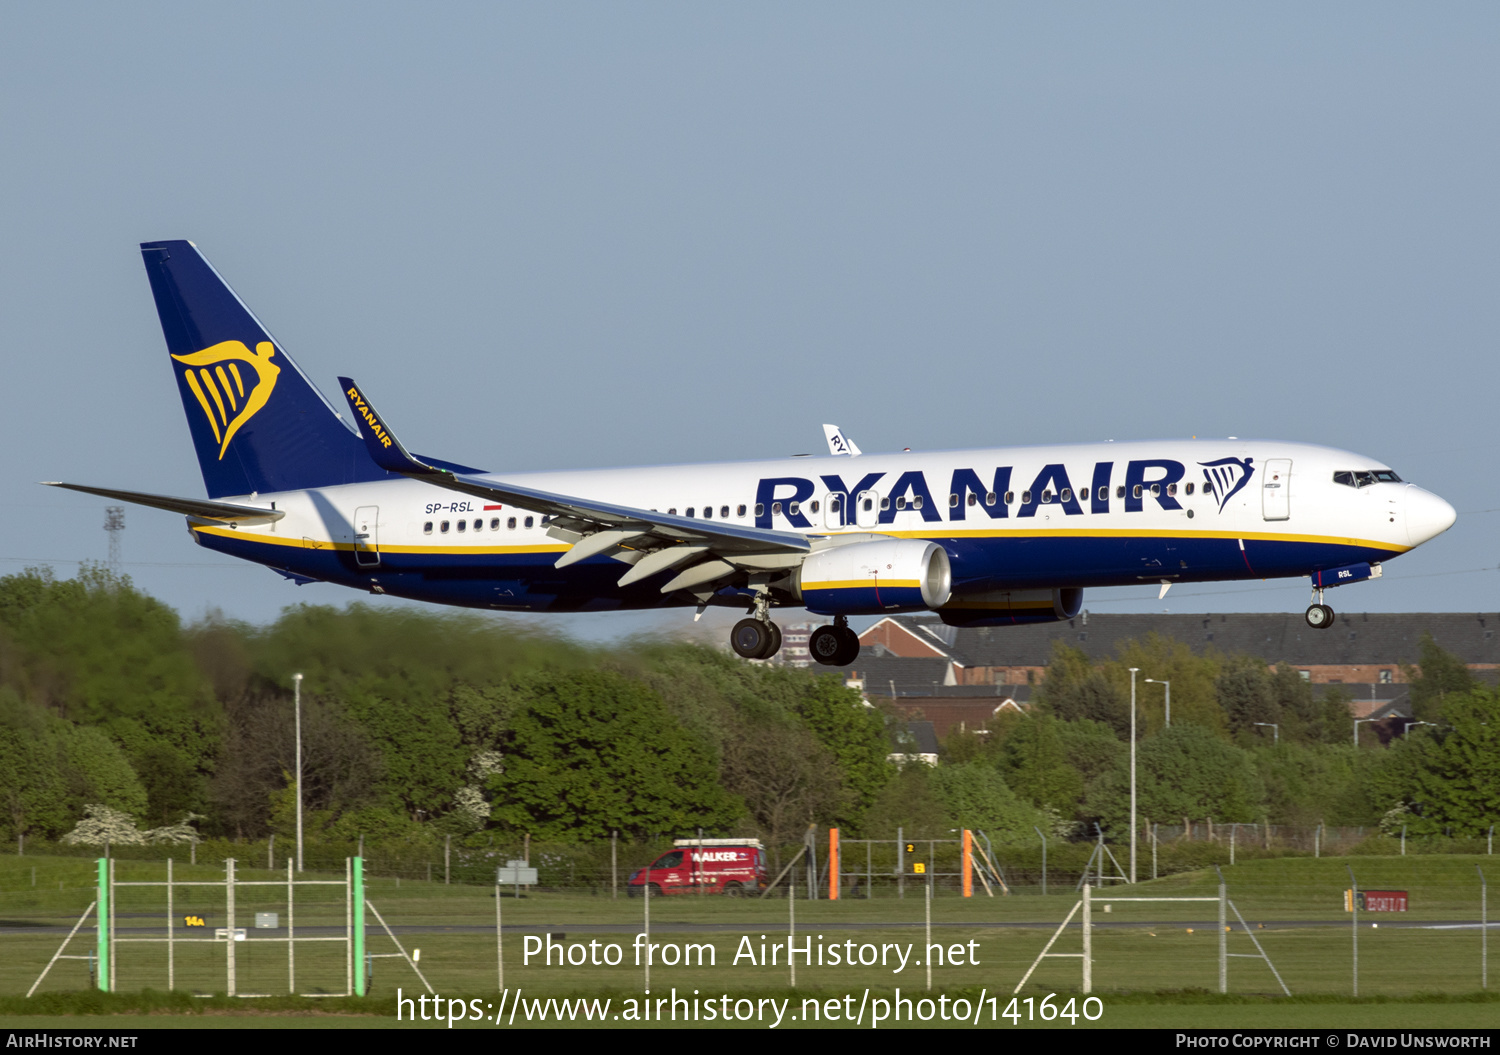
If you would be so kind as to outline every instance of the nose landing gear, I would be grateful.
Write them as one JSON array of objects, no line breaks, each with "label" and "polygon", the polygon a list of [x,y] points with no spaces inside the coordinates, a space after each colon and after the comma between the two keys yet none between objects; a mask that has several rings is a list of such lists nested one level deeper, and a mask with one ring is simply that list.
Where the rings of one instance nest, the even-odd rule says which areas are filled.
[{"label": "nose landing gear", "polygon": [[1329,629],[1335,621],[1335,612],[1331,607],[1323,603],[1323,588],[1318,588],[1313,591],[1314,602],[1307,610],[1305,614],[1305,620],[1310,627],[1316,629]]}]

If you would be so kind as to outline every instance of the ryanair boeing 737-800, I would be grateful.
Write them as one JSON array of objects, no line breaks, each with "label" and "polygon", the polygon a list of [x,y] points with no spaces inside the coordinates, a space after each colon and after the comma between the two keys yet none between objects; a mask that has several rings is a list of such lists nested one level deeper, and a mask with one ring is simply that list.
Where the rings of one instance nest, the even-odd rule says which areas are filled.
[{"label": "ryanair boeing 737-800", "polygon": [[821,664],[848,665],[860,649],[847,617],[928,610],[957,626],[994,626],[1064,620],[1079,612],[1084,588],[1310,576],[1314,593],[1306,622],[1325,629],[1334,621],[1323,590],[1379,576],[1384,562],[1444,532],[1455,520],[1453,507],[1373,459],[1337,449],[1272,441],[1183,440],[890,454],[862,453],[835,427],[826,426],[830,456],[753,462],[542,473],[492,472],[407,452],[360,385],[339,379],[355,427],[344,421],[190,241],[144,243],[143,256],[209,499],[178,498],[70,484],[59,486],[184,514],[197,544],[268,566],[297,583],[321,581],[422,601],[508,611],[590,611],[678,606],[740,606],[747,614],[730,633],[733,650],[746,658],[769,658],[781,645],[771,608],[798,605],[834,621],[811,635],[810,650]]}]

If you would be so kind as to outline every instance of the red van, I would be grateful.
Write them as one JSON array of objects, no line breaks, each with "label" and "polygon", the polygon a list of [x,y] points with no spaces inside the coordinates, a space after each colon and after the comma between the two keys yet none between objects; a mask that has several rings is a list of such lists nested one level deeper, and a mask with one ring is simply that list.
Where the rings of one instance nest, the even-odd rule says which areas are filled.
[{"label": "red van", "polygon": [[630,897],[642,897],[649,883],[652,897],[700,892],[737,898],[763,891],[768,883],[766,853],[759,839],[674,839],[674,849],[662,855],[648,867],[634,872],[630,877],[627,888]]}]

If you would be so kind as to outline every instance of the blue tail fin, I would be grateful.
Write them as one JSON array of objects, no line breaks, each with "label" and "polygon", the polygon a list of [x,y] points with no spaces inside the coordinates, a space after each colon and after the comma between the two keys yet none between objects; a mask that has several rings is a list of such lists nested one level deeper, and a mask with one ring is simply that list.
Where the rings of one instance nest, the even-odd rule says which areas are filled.
[{"label": "blue tail fin", "polygon": [[183,240],[142,243],[143,257],[209,497],[279,492],[383,478],[387,475],[372,463],[358,434],[345,423],[194,246]]}]

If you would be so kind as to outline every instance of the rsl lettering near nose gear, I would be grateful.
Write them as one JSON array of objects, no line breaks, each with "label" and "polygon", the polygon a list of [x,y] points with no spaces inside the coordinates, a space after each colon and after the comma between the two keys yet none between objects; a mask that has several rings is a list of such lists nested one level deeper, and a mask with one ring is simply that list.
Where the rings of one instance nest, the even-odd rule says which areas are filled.
[{"label": "rsl lettering near nose gear", "polygon": [[1442,533],[1455,522],[1453,507],[1372,458],[1324,446],[1257,440],[1181,440],[866,454],[835,425],[823,425],[829,451],[825,457],[545,473],[493,472],[406,451],[365,390],[348,377],[338,379],[352,425],[321,393],[190,241],[143,243],[144,263],[209,498],[186,498],[71,484],[58,486],[180,513],[197,544],[265,565],[298,584],[322,582],[436,603],[497,610],[551,612],[721,606],[745,610],[729,641],[739,656],[765,659],[778,651],[782,634],[770,615],[777,607],[801,607],[833,621],[810,635],[809,650],[817,662],[844,667],[859,655],[850,616],[929,611],[955,626],[1002,626],[1070,619],[1090,588],[1308,576],[1314,593],[1308,624],[1332,625],[1325,589],[1380,577],[1383,563]]}]

